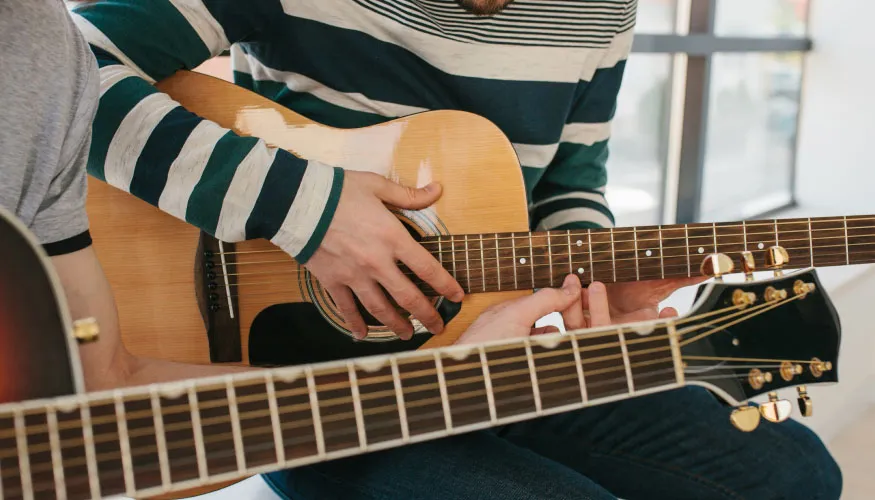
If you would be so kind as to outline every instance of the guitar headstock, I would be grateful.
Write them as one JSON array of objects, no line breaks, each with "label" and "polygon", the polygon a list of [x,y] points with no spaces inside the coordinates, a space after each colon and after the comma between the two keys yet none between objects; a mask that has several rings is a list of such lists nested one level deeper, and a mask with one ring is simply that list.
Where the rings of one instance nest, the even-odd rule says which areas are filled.
[{"label": "guitar headstock", "polygon": [[[792,404],[786,400],[779,400],[775,391],[789,387],[797,387],[799,408],[803,416],[811,415],[812,407],[805,385],[837,382],[838,355],[840,342],[840,321],[831,301],[823,289],[813,267],[789,273],[776,272],[774,277],[756,281],[749,279],[742,282],[724,282],[717,273],[717,280],[700,286],[691,312],[678,320],[676,326],[686,382],[707,387],[730,403],[736,405],[760,395],[769,394],[769,401],[757,407],[741,405],[733,416],[733,423],[742,430],[752,430],[758,424],[760,416],[772,421],[785,421],[792,413]],[[715,255],[709,265],[719,269],[720,263]]]}]

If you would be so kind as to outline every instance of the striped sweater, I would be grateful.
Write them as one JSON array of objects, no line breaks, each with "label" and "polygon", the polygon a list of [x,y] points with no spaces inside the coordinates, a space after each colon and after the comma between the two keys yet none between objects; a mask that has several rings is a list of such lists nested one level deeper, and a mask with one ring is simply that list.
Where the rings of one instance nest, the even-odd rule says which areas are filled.
[{"label": "striped sweater", "polygon": [[191,69],[230,48],[235,82],[320,123],[335,127],[363,127],[425,110],[448,109],[466,110],[490,119],[509,137],[518,155],[526,184],[532,230],[612,226],[614,220],[604,197],[610,128],[635,22],[636,0],[516,0],[495,17],[475,17],[450,0],[105,0],[73,9],[73,19],[92,47],[100,68],[101,98],[95,122],[88,172],[223,240],[267,238],[304,264],[321,242],[335,210],[343,183],[343,169],[296,157],[252,137],[243,137],[189,112],[151,85],[182,68]]}]

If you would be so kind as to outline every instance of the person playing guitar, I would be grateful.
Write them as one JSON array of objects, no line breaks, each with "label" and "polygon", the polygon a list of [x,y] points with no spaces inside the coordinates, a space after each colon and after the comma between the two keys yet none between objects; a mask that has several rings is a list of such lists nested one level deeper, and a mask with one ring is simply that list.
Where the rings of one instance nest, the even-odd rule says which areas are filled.
[{"label": "person playing guitar", "polygon": [[[0,7],[0,53],[14,70],[0,74],[0,203],[21,218],[51,253],[75,317],[95,316],[102,327],[101,341],[81,348],[87,386],[104,388],[191,377],[246,368],[185,365],[130,356],[121,344],[113,297],[90,245],[85,204],[85,170],[225,240],[266,237],[308,266],[328,288],[345,313],[354,317],[353,292],[371,313],[406,337],[411,326],[390,310],[378,284],[435,333],[440,331],[439,319],[393,264],[400,260],[449,299],[461,299],[461,288],[410,240],[382,203],[414,209],[428,205],[440,195],[440,186],[402,187],[376,176],[309,162],[222,129],[183,110],[150,85],[180,68],[191,68],[231,46],[239,82],[336,126],[354,126],[424,109],[449,108],[473,111],[497,122],[515,142],[533,198],[532,225],[543,229],[613,224],[602,195],[609,124],[634,23],[635,2],[458,0],[322,0],[318,1],[106,0],[81,7],[72,15],[77,32],[60,3],[43,0],[13,0]],[[264,475],[269,484],[285,498],[787,498],[839,498],[841,473],[820,440],[800,423],[766,424],[747,434],[728,426],[728,409],[702,388],[685,388],[411,446]],[[463,335],[462,342],[479,342],[505,335],[527,335],[536,318],[558,310],[570,328],[656,317],[658,301],[686,281],[629,284],[608,289],[594,282],[584,293],[577,278],[569,276],[561,290],[548,289],[487,312]]]}]

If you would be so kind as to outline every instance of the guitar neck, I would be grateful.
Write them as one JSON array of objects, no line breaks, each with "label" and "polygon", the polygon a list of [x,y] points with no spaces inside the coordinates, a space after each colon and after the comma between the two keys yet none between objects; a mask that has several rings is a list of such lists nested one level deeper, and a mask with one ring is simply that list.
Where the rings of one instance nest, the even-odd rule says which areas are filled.
[{"label": "guitar neck", "polygon": [[559,286],[567,273],[577,274],[584,284],[599,281],[607,283],[698,276],[701,263],[708,254],[724,253],[734,261],[736,273],[742,270],[741,251],[753,251],[758,269],[765,269],[765,249],[778,245],[788,251],[790,268],[850,265],[875,262],[875,215],[785,219],[600,229],[434,236],[424,239],[422,243],[459,282],[468,293],[504,291]]},{"label": "guitar neck", "polygon": [[37,498],[49,491],[65,491],[67,497],[122,495],[141,497],[239,478],[249,475],[398,446],[680,386],[685,382],[672,321],[652,322],[654,330],[645,337],[626,329],[611,328],[584,334],[548,335],[481,346],[459,346],[300,367],[284,368],[20,404],[0,411],[0,496],[3,500]]}]

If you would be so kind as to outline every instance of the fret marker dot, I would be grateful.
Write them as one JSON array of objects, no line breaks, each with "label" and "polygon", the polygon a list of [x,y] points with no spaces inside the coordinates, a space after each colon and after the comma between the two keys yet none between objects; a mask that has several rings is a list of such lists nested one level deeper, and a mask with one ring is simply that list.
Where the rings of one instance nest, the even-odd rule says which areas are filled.
[{"label": "fret marker dot", "polygon": [[760,242],[758,245],[758,249],[764,249],[764,243]]},{"label": "fret marker dot", "polygon": [[583,269],[582,267],[577,269],[578,274],[581,274],[581,276],[584,272],[584,267]]},{"label": "fret marker dot", "polygon": [[576,244],[578,247],[582,246],[583,243],[582,240],[578,240],[577,239]]},{"label": "fret marker dot", "polygon": [[704,249],[703,247],[699,247],[698,249],[698,253],[700,254],[704,253]]},{"label": "fret marker dot", "polygon": [[648,258],[649,257],[652,255],[652,251],[650,250],[646,250],[645,254]]},{"label": "fret marker dot", "polygon": [[521,258],[520,259],[519,258],[520,264],[524,264],[526,263],[526,259],[525,258]]}]

